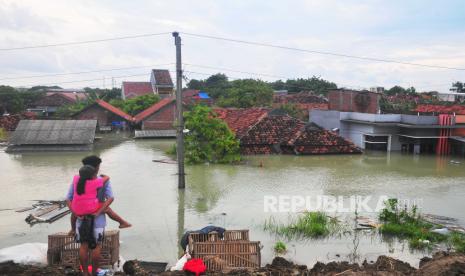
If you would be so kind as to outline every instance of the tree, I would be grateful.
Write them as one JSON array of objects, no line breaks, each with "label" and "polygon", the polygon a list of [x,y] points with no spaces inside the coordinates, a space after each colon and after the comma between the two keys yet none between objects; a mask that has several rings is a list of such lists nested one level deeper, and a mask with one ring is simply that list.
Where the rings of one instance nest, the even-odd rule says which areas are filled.
[{"label": "tree", "polygon": [[457,93],[465,93],[465,83],[459,82],[458,81],[452,84],[452,88],[449,90]]},{"label": "tree", "polygon": [[205,90],[206,84],[205,86],[205,81],[201,80],[192,79],[187,83],[187,87],[190,89],[201,90]]},{"label": "tree", "polygon": [[230,84],[226,75],[218,73],[218,74],[213,75],[208,78],[204,81],[205,83],[205,91],[208,92],[211,97],[215,99],[219,98],[225,91],[230,85]]},{"label": "tree", "polygon": [[402,87],[397,85],[385,91],[385,94],[390,95],[402,94],[406,94],[406,90]]},{"label": "tree", "polygon": [[312,91],[318,94],[322,95],[326,95],[328,91],[333,89],[337,89],[337,85],[334,83],[320,78],[320,77],[313,76],[310,78],[287,79],[284,83],[281,79],[270,84],[274,90],[288,90],[289,93],[296,93],[302,91]]},{"label": "tree", "polygon": [[306,120],[307,119],[305,115],[295,104],[289,103],[284,103],[286,104],[282,104],[277,108],[273,111],[281,114],[286,114],[292,117],[293,117]]},{"label": "tree", "polygon": [[0,86],[0,115],[6,112],[13,113],[19,113],[25,111],[29,107],[35,102],[41,98],[45,96],[45,91],[40,89],[32,90],[31,89],[20,91],[10,86]]},{"label": "tree", "polygon": [[18,91],[14,88],[10,86],[5,86],[1,85],[0,88],[0,115],[7,112],[8,113],[18,113],[24,110],[24,103],[23,99]]},{"label": "tree", "polygon": [[101,99],[105,101],[109,101],[113,99],[121,99],[121,88],[104,89],[96,88],[91,88],[87,87],[83,89],[85,90],[84,91],[88,93],[90,98],[97,99]]},{"label": "tree", "polygon": [[260,80],[248,79],[242,79],[240,80],[236,80],[231,82],[231,87],[225,90],[223,94],[219,97],[218,104],[223,107],[236,107],[240,108],[257,107],[263,107],[272,105],[273,95],[273,90],[269,84],[264,82]]},{"label": "tree", "polygon": [[232,163],[240,161],[240,145],[234,134],[222,120],[217,118],[215,113],[209,107],[202,105],[197,105],[190,111],[184,113],[185,123],[185,128],[190,130],[186,136],[184,141],[186,162],[192,164],[209,162],[214,163]]},{"label": "tree", "polygon": [[110,103],[111,104],[121,109],[125,112],[133,116],[148,108],[154,104],[158,102],[159,102],[160,98],[158,95],[150,94],[146,95],[145,95],[132,98],[126,100],[116,99],[111,100]]},{"label": "tree", "polygon": [[69,104],[62,106],[58,108],[55,114],[56,117],[61,118],[68,118],[84,109],[85,108],[90,105],[93,104],[93,101],[78,101],[77,103],[73,104]]}]

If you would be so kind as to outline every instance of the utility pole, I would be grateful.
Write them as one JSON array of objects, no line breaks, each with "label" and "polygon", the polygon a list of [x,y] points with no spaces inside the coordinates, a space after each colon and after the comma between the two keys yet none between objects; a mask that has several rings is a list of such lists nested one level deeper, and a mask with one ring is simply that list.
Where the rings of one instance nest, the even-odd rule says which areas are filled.
[{"label": "utility pole", "polygon": [[172,34],[175,39],[176,53],[176,100],[177,122],[177,152],[178,174],[178,189],[184,189],[185,187],[184,158],[184,126],[182,106],[182,76],[181,53],[181,38],[178,32],[173,32]]}]

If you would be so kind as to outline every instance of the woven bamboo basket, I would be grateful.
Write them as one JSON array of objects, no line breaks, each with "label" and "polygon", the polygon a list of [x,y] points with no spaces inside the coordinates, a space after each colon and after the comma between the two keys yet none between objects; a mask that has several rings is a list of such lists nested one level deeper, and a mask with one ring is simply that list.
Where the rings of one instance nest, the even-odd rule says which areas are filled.
[{"label": "woven bamboo basket", "polygon": [[192,258],[201,258],[206,265],[208,271],[217,271],[217,272],[235,269],[260,268],[261,264],[260,242],[243,241],[239,240],[233,241],[221,241],[197,242],[193,243],[192,254]]},{"label": "woven bamboo basket", "polygon": [[[59,265],[75,267],[75,268],[79,267],[79,250],[80,244],[75,242],[74,236],[69,235],[66,233],[57,233],[48,236],[48,241],[47,260],[49,265]],[[103,266],[113,266],[119,259],[119,230],[112,230],[110,231],[105,231],[103,245],[102,245],[100,265]],[[90,254],[89,259],[90,261]]]},{"label": "woven bamboo basket", "polygon": [[226,241],[249,241],[249,230],[226,230],[223,235],[223,239],[219,239],[219,234],[216,232],[212,232],[207,234],[195,233],[191,233],[189,236],[189,245],[190,253],[193,246],[194,242],[210,242],[223,240]]}]

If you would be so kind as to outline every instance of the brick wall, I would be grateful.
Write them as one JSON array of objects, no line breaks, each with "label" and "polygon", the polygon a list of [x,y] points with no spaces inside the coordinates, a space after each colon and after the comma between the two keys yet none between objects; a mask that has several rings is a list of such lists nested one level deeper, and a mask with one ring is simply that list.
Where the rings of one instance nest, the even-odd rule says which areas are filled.
[{"label": "brick wall", "polygon": [[175,102],[173,102],[167,106],[163,107],[162,109],[148,117],[142,122],[142,129],[144,130],[157,129],[174,129],[174,126],[173,126],[175,118]]},{"label": "brick wall", "polygon": [[75,119],[80,120],[97,120],[98,127],[99,126],[106,126],[111,125],[112,122],[117,121],[126,121],[126,120],[101,107],[97,105],[94,105],[80,113],[72,117]]},{"label": "brick wall", "polygon": [[105,126],[110,124],[111,122],[108,117],[110,112],[96,105],[93,105],[95,106],[90,107],[82,112],[73,117],[78,120],[97,120],[97,124],[100,126]]},{"label": "brick wall", "polygon": [[[376,93],[365,91],[341,90],[333,90],[328,93],[329,110],[334,110],[346,112],[350,112],[373,113],[373,114],[378,113],[379,107],[379,103],[380,95]],[[362,105],[357,99],[362,96],[356,96],[358,95],[365,95],[369,97],[367,105]]]}]

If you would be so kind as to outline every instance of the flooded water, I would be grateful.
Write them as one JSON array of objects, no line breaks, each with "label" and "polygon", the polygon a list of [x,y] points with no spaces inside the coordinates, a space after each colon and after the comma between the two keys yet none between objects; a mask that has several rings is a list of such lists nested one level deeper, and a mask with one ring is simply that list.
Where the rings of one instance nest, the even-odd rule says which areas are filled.
[{"label": "flooded water", "polygon": [[[451,163],[449,158],[438,158],[434,156],[418,156],[395,154],[374,154],[333,156],[257,156],[248,158],[248,164],[238,166],[216,165],[187,166],[186,191],[178,191],[177,186],[176,165],[151,162],[152,160],[166,158],[165,152],[175,140],[125,140],[127,141],[99,142],[93,152],[103,157],[101,172],[111,176],[115,199],[112,208],[132,223],[132,228],[121,231],[121,254],[127,259],[137,258],[145,260],[175,262],[178,255],[178,236],[186,230],[198,229],[210,223],[230,229],[250,229],[251,240],[259,240],[262,244],[262,264],[270,262],[274,256],[272,246],[279,238],[263,230],[263,222],[271,215],[263,209],[265,195],[303,195],[308,196],[325,195],[338,196],[365,195],[420,199],[422,212],[453,217],[465,225],[465,161]],[[52,224],[41,224],[30,227],[24,222],[25,214],[7,210],[31,205],[31,200],[63,198],[73,176],[80,166],[80,159],[90,153],[42,153],[10,155],[0,151],[0,189],[1,193],[0,210],[0,248],[26,242],[47,242],[47,234],[69,230],[69,215]],[[316,261],[373,259],[382,254],[398,257],[415,265],[426,252],[410,251],[407,244],[395,240],[383,241],[377,235],[361,233],[317,240],[289,241],[287,257],[299,263],[313,265]],[[275,214],[276,218],[284,221],[289,214]],[[110,219],[108,228],[116,228],[117,224]]]}]

